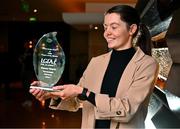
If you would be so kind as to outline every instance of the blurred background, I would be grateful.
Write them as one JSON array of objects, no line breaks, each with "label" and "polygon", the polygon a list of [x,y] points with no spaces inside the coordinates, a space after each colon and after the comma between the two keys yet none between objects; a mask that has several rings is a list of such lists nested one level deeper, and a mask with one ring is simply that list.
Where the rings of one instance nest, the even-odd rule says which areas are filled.
[{"label": "blurred background", "polygon": [[45,0],[39,0],[35,1],[27,0],[5,0],[1,2],[0,15],[0,86],[0,128],[80,128],[81,120],[81,109],[77,112],[57,111],[48,108],[49,100],[40,102],[30,95],[28,91],[32,81],[37,79],[34,72],[33,63],[33,50],[39,39],[43,35],[50,32],[56,31],[58,40],[63,49],[66,56],[66,63],[64,72],[61,78],[57,84],[72,83],[77,83],[91,58],[107,52],[108,50],[105,40],[103,37],[103,15],[106,10],[115,5],[120,4],[126,4],[136,8],[140,15],[143,23],[146,24],[151,33],[153,49],[152,50],[152,56],[158,61],[160,68],[158,78],[149,106],[148,114],[146,120],[146,129],[167,128],[180,128],[180,81],[178,76],[180,75],[180,24],[180,2],[177,0]]}]

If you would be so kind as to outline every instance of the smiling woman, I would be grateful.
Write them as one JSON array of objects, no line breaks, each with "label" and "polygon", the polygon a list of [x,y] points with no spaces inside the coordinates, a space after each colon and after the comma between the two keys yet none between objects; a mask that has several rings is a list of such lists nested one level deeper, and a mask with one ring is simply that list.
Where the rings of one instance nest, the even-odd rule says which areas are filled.
[{"label": "smiling woman", "polygon": [[[50,105],[52,109],[73,111],[77,111],[81,106],[81,102],[83,104],[81,129],[90,128],[109,128],[113,129],[138,128],[144,128],[145,126],[144,122],[146,117],[147,109],[150,96],[153,90],[155,81],[156,81],[158,70],[158,64],[151,56],[151,42],[149,32],[145,25],[140,24],[140,17],[133,7],[126,5],[118,5],[109,9],[104,16],[104,36],[111,51],[105,54],[92,58],[78,84],[66,84],[53,87],[54,90],[60,90],[56,92],[48,92],[37,89],[30,89],[30,93],[34,95],[40,101],[44,100],[52,97]],[[35,81],[31,84],[37,86],[39,83]]]},{"label": "smiling woman", "polygon": [[131,41],[133,37],[132,36],[133,32],[134,34],[137,28],[137,26],[133,26],[133,25],[131,26],[132,32],[128,33],[127,27],[125,22],[121,21],[121,16],[116,13],[109,13],[111,14],[106,14],[104,20],[104,36],[108,44],[108,48],[113,48],[117,50],[121,50],[130,48],[132,45]]}]

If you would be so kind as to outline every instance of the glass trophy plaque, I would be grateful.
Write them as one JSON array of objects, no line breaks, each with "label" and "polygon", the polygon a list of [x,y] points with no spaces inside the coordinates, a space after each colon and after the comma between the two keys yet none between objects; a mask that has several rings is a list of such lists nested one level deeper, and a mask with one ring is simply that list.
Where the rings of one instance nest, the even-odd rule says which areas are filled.
[{"label": "glass trophy plaque", "polygon": [[38,86],[32,86],[31,84],[30,88],[36,88],[49,91],[53,91],[52,87],[58,82],[61,77],[64,70],[65,64],[65,55],[62,48],[58,42],[56,38],[57,32],[51,32],[42,36],[39,40],[35,47],[33,55],[33,64],[35,73],[37,78],[39,82]]}]

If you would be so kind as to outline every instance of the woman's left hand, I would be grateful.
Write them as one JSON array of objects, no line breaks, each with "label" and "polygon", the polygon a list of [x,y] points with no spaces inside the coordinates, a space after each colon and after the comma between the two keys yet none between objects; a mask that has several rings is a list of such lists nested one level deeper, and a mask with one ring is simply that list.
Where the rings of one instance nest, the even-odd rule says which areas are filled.
[{"label": "woman's left hand", "polygon": [[61,90],[57,92],[51,92],[53,95],[58,96],[63,100],[68,100],[66,99],[72,98],[78,96],[78,94],[81,94],[83,89],[82,87],[72,84],[66,84],[68,85],[54,86],[53,89],[56,90]]}]

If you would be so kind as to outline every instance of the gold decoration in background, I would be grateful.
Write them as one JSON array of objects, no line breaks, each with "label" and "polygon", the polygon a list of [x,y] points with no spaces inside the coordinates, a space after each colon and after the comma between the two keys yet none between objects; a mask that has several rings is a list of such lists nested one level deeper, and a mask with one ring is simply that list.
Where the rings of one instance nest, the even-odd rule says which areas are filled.
[{"label": "gold decoration in background", "polygon": [[152,51],[152,56],[156,59],[159,64],[159,73],[157,83],[156,85],[160,87],[162,89],[164,88],[166,80],[167,80],[170,69],[171,69],[172,63],[171,54],[170,56],[169,49],[167,48],[153,48]]}]

